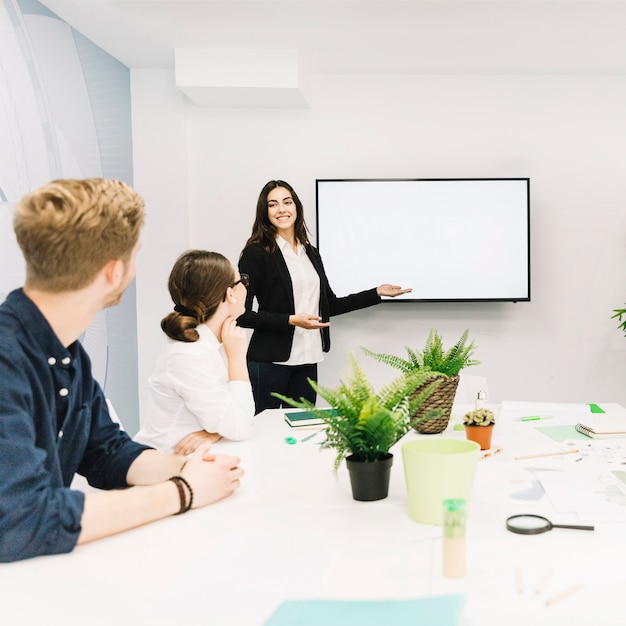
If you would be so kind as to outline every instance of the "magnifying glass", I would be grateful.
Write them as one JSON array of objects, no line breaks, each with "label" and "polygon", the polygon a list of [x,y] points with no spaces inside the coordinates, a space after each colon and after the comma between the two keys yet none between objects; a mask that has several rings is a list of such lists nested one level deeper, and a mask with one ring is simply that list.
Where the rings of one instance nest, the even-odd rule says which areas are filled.
[{"label": "magnifying glass", "polygon": [[594,526],[584,525],[570,525],[554,524],[545,517],[533,514],[521,514],[508,517],[506,521],[506,527],[509,531],[520,534],[525,534],[529,535],[536,534],[540,534],[551,530],[554,528],[559,528],[585,530],[594,530]]}]

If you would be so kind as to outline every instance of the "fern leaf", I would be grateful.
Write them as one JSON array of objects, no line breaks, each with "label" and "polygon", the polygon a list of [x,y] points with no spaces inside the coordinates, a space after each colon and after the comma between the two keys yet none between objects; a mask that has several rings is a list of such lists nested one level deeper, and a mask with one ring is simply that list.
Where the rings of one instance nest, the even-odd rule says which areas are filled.
[{"label": "fern leaf", "polygon": [[362,346],[359,348],[367,355],[382,363],[390,366],[403,372],[407,372],[413,369],[412,363],[398,356],[384,353],[376,353]]}]

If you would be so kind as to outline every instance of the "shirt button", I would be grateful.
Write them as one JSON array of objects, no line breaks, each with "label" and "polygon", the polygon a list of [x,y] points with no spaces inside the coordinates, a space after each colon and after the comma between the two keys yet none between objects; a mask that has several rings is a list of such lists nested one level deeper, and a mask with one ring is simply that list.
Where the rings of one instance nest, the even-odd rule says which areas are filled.
[{"label": "shirt button", "polygon": [[61,439],[62,438],[64,433],[63,432],[61,429],[58,434],[58,439]]},{"label": "shirt button", "polygon": [[68,389],[66,388],[61,388],[59,391],[59,395],[63,397],[67,396],[69,393]]},{"label": "shirt button", "polygon": [[70,357],[64,357],[61,362],[64,365],[68,365],[69,363],[70,365],[71,359]]},{"label": "shirt button", "polygon": [[56,358],[54,357],[49,357],[48,360],[49,365],[55,365],[56,363]]}]

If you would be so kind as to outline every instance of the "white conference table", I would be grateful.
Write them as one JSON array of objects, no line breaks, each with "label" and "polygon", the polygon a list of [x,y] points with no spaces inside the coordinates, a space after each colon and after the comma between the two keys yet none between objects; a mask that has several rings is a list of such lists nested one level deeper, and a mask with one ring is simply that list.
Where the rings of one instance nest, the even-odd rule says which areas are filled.
[{"label": "white conference table", "polygon": [[[396,444],[388,499],[375,502],[353,501],[345,463],[335,479],[332,470],[334,451],[319,449],[322,433],[303,443],[312,430],[294,432],[284,421],[281,409],[258,415],[254,439],[244,442],[217,442],[215,451],[239,454],[246,473],[238,493],[222,502],[80,547],[69,554],[43,557],[0,566],[0,623],[12,626],[60,622],[67,625],[134,624],[210,624],[216,626],[262,626],[284,598],[400,599],[460,593],[465,596],[462,626],[485,626],[508,624],[608,626],[626,624],[621,571],[626,563],[626,523],[598,523],[594,532],[556,529],[538,536],[515,535],[504,528],[506,516],[536,511],[559,523],[572,523],[574,517],[556,514],[547,497],[538,496],[528,467],[560,468],[559,464],[573,462],[572,455],[515,461],[513,457],[524,452],[560,449],[561,445],[535,430],[536,422],[496,424],[493,444],[502,446],[502,452],[479,461],[468,517],[466,577],[449,580],[442,575],[442,528],[416,523],[409,518],[401,452]],[[452,428],[468,407],[455,407],[449,428],[440,436],[462,438],[466,435]],[[545,600],[581,582],[585,587],[553,605],[545,606]],[[293,446],[284,441],[291,435],[299,440]],[[424,436],[411,431],[404,440]]]}]

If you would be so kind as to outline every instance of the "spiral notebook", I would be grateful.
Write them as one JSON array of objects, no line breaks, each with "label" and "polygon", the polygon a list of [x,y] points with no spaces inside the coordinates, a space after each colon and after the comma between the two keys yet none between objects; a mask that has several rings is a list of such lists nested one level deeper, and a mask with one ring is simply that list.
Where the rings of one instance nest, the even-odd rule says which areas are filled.
[{"label": "spiral notebook", "polygon": [[592,438],[615,438],[626,437],[626,410],[619,405],[603,406],[605,413],[593,413],[580,422],[575,425],[576,431]]}]

